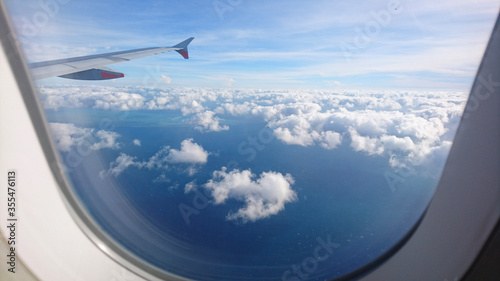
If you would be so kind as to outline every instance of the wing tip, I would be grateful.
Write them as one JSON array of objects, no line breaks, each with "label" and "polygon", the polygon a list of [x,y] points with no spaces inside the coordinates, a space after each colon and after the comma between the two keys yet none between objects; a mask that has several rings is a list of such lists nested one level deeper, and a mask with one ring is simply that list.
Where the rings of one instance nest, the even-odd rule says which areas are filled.
[{"label": "wing tip", "polygon": [[183,50],[178,50],[177,52],[183,56],[185,60],[186,59],[189,59],[189,55],[187,49]]},{"label": "wing tip", "polygon": [[176,48],[180,48],[180,50],[175,50],[185,58],[183,59],[189,59],[188,48],[188,46],[194,38],[195,37],[191,37],[174,46],[172,47]]}]

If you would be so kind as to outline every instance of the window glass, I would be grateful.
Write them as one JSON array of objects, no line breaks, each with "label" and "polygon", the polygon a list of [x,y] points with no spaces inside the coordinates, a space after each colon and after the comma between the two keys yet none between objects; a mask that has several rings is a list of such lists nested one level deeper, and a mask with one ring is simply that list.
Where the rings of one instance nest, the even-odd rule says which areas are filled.
[{"label": "window glass", "polygon": [[[321,280],[337,278],[364,268],[396,246],[416,226],[432,196],[462,115],[467,96],[498,12],[497,1],[405,1],[229,1],[134,1],[6,0],[18,39],[35,78],[39,62],[152,47],[170,47],[194,36],[188,47],[189,59],[184,59],[186,49],[156,55],[107,58],[105,70],[101,57],[90,57],[102,78],[117,79],[81,80],[94,74],[77,72],[72,79],[53,77],[46,67],[42,72],[48,76],[34,82],[68,181],[84,208],[104,232],[140,260],[169,273],[196,280]],[[79,68],[79,62],[63,61],[57,67]]]}]

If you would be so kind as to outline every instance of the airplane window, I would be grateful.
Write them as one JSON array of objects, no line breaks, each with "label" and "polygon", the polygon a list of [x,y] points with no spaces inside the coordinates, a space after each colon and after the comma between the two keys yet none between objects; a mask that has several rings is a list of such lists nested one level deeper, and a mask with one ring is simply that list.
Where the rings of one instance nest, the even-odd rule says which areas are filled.
[{"label": "airplane window", "polygon": [[198,1],[121,1],[5,0],[19,43],[27,60],[59,159],[59,164],[80,204],[72,207],[84,209],[103,234],[135,259],[137,267],[160,278],[175,277],[193,280],[333,280],[369,270],[405,241],[420,221],[431,199],[460,119],[467,118],[466,99],[500,6],[496,1],[446,1],[437,5],[431,1],[392,0],[357,3],[346,1],[254,1],[232,0]]}]

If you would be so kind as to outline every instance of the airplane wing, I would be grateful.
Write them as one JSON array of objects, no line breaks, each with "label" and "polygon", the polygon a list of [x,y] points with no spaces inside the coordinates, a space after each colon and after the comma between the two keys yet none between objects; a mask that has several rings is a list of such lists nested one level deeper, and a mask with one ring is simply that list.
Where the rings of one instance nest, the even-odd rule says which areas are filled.
[{"label": "airplane wing", "polygon": [[159,54],[167,52],[175,51],[182,55],[185,59],[189,58],[187,47],[194,37],[192,37],[172,47],[158,47],[146,48],[124,51],[93,55],[40,62],[28,64],[32,74],[32,79],[37,80],[56,76],[65,78],[81,80],[103,80],[124,77],[123,73],[104,67],[107,65],[123,62],[135,59]]}]

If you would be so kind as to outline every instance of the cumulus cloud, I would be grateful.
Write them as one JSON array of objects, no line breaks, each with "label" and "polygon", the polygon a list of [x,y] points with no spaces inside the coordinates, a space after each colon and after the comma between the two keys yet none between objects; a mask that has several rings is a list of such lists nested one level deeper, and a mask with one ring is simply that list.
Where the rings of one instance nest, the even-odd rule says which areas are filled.
[{"label": "cumulus cloud", "polygon": [[227,80],[227,84],[225,84],[229,87],[232,87],[235,82],[236,81],[232,78],[230,78]]},{"label": "cumulus cloud", "polygon": [[142,167],[141,163],[135,161],[135,157],[130,156],[123,153],[121,153],[117,158],[117,159],[110,164],[110,166],[109,170],[100,172],[100,176],[103,177],[106,173],[110,174],[114,176],[117,176],[130,166],[133,166]]},{"label": "cumulus cloud", "polygon": [[189,182],[189,183],[185,185],[185,192],[186,194],[190,192],[196,188],[197,188],[196,182],[194,181],[193,181]]},{"label": "cumulus cloud", "polygon": [[141,146],[141,141],[138,139],[134,139],[133,142],[133,144],[137,146]]},{"label": "cumulus cloud", "polygon": [[152,181],[154,182],[152,183],[170,183],[171,181],[171,179],[167,178],[166,174],[164,173],[163,173]]},{"label": "cumulus cloud", "polygon": [[151,170],[154,169],[167,169],[168,167],[168,163],[167,158],[169,154],[169,151],[170,147],[168,146],[164,146],[157,152],[146,161],[143,161],[139,163],[143,166],[140,167],[145,167]]},{"label": "cumulus cloud", "polygon": [[372,138],[368,136],[362,136],[353,128],[349,128],[349,132],[351,139],[351,147],[356,151],[362,151],[366,152],[370,155],[377,154],[381,155],[384,151],[384,147],[381,145],[381,141],[377,138]]},{"label": "cumulus cloud", "polygon": [[161,75],[161,78],[164,83],[169,84],[171,83],[172,79],[170,77],[163,75]]},{"label": "cumulus cloud", "polygon": [[104,130],[97,130],[90,128],[85,128],[79,127],[71,123],[49,123],[49,127],[51,131],[57,148],[61,151],[66,152],[70,151],[73,147],[80,146],[88,147],[93,150],[98,150],[106,148],[112,149],[116,149],[120,147],[120,144],[116,141],[120,136],[118,133]]},{"label": "cumulus cloud", "polygon": [[195,113],[198,113],[204,110],[204,107],[198,101],[194,100],[193,100],[189,103],[184,105],[180,108],[183,115],[187,115]]},{"label": "cumulus cloud", "polygon": [[92,144],[91,149],[97,150],[101,149],[106,148],[116,149],[119,148],[119,143],[116,142],[116,139],[120,136],[118,133],[109,131],[101,130],[100,130],[95,133],[95,135],[100,141],[96,143]]},{"label": "cumulus cloud", "polygon": [[190,121],[191,124],[195,124],[195,129],[204,132],[214,131],[215,132],[221,131],[230,129],[229,128],[229,127],[225,125],[221,126],[219,122],[220,122],[220,118],[216,117],[215,118],[215,113],[212,111],[207,111],[196,114]]},{"label": "cumulus cloud", "polygon": [[221,114],[225,113],[233,115],[240,115],[249,114],[251,111],[256,105],[257,104],[251,103],[247,102],[239,103],[241,104],[235,103],[224,103],[219,107],[215,110],[215,112]]},{"label": "cumulus cloud", "polygon": [[308,95],[297,94],[292,98],[284,99],[277,94],[274,98],[276,103],[279,99],[280,104],[264,105],[257,105],[250,112],[257,115],[261,112],[267,112],[265,119],[277,138],[286,144],[306,146],[318,145],[326,149],[334,149],[344,141],[348,141],[352,150],[371,155],[387,156],[392,160],[388,163],[393,166],[420,165],[428,159],[433,159],[445,142],[451,142],[459,121],[465,101],[465,95],[461,93],[410,93],[384,92],[375,94],[349,93],[341,95],[328,95],[320,93]]},{"label": "cumulus cloud", "polygon": [[194,163],[192,164],[207,163],[207,158],[209,154],[199,145],[193,142],[192,138],[181,141],[181,150],[171,149],[170,148],[169,153],[166,157],[166,161],[172,163]]},{"label": "cumulus cloud", "polygon": [[[249,170],[235,170],[228,172],[224,166],[220,171],[214,171],[213,178],[202,186],[210,192],[216,205],[222,204],[231,199],[237,200],[243,202],[243,206],[235,212],[231,212],[225,217],[229,220],[237,220],[245,223],[249,221],[253,222],[262,219],[267,218],[280,212],[285,208],[285,204],[297,200],[297,196],[291,187],[294,183],[293,177],[289,174],[284,175],[280,173],[271,171],[263,173],[258,177]],[[193,186],[186,186],[186,192],[192,190]]]},{"label": "cumulus cloud", "polygon": [[93,129],[87,128],[82,128],[78,127],[73,124],[69,123],[49,123],[49,127],[52,133],[57,148],[61,151],[67,152],[73,147],[80,143],[87,138],[91,136]]},{"label": "cumulus cloud", "polygon": [[319,138],[319,142],[322,147],[326,149],[333,149],[340,145],[342,141],[342,137],[339,133],[332,131],[326,131],[321,133]]},{"label": "cumulus cloud", "polygon": [[[179,150],[171,148],[168,145],[163,147],[146,161],[138,161],[135,157],[122,153],[118,156],[116,160],[110,163],[110,168],[105,171],[101,171],[100,175],[103,176],[107,174],[117,176],[129,167],[144,168],[151,170],[168,170],[170,165],[188,165],[182,169],[182,170],[192,177],[197,171],[197,165],[205,164],[210,153],[204,150],[203,147],[197,144],[190,138],[182,141],[181,146]],[[156,182],[166,182],[170,180],[163,174],[154,181]]]}]

